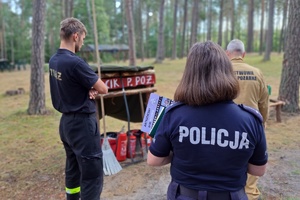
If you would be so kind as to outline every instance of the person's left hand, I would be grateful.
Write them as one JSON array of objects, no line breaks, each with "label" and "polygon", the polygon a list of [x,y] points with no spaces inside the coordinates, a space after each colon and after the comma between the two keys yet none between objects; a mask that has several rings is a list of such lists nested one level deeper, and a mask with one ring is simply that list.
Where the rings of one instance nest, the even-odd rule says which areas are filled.
[{"label": "person's left hand", "polygon": [[89,90],[89,98],[91,99],[95,99],[97,97],[98,93],[98,91],[92,88],[92,89]]}]

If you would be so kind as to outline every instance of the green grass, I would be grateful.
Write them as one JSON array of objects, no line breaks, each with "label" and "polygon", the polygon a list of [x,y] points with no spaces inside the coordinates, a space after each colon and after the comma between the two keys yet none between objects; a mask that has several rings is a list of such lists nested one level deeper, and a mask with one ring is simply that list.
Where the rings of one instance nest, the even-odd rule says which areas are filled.
[{"label": "green grass", "polygon": [[[45,83],[46,105],[51,114],[40,116],[29,116],[26,111],[28,107],[30,86],[30,69],[28,66],[26,71],[17,71],[0,73],[0,170],[0,186],[1,184],[0,196],[4,199],[22,199],[22,194],[33,192],[34,188],[40,188],[40,179],[35,175],[39,174],[48,175],[51,179],[52,188],[63,187],[62,173],[64,166],[64,151],[58,135],[58,127],[60,114],[52,108],[50,97],[48,79],[48,73],[45,74]],[[142,66],[151,65],[155,67],[156,82],[155,86],[159,94],[172,99],[175,90],[181,78],[185,65],[185,59],[171,60],[167,59],[161,64],[153,64],[153,59],[137,64]],[[262,57],[256,54],[246,55],[245,61],[252,65],[261,69],[266,77],[267,83],[272,86],[272,96],[277,98],[281,71],[282,59],[282,55],[272,54],[271,61],[263,62]],[[286,118],[282,124],[278,124],[273,121],[268,122],[267,132],[269,143],[272,144],[271,150],[276,150],[278,146],[298,146],[299,139],[295,140],[290,139],[286,136],[291,132],[298,131],[299,127],[295,126],[293,119]],[[106,131],[119,131],[123,125],[127,128],[127,122],[118,120],[110,117],[106,117]],[[6,90],[14,90],[20,87],[24,88],[26,92],[22,95],[10,96],[5,95]],[[141,123],[131,123],[131,129],[140,129]],[[291,173],[298,174],[300,170],[296,170]],[[127,65],[127,63],[117,63],[117,65]],[[104,120],[100,120],[101,127]],[[15,194],[15,188],[19,190]],[[52,191],[48,191],[50,196]]]}]

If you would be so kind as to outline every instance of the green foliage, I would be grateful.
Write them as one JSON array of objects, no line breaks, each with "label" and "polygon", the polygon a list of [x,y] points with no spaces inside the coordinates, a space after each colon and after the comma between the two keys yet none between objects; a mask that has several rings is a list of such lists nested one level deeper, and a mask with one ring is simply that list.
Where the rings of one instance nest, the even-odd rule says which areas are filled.
[{"label": "green foliage", "polygon": [[[6,34],[6,54],[9,60],[25,60],[30,64],[31,52],[32,0],[12,0],[2,4],[2,8],[0,18],[3,16]],[[98,35],[98,44],[112,44],[127,43],[128,36],[126,28],[126,19],[124,11],[124,0],[95,0]],[[156,55],[159,11],[160,1],[156,0],[145,0],[141,1],[133,1],[133,15],[135,19],[135,26],[139,26],[138,19],[138,8],[140,2],[141,4],[142,24],[145,51],[148,57],[152,57]],[[47,13],[45,27],[45,60],[46,63],[59,46],[59,24],[62,19],[62,1],[52,0],[47,0]],[[92,19],[92,6],[88,9],[88,4],[92,1],[80,0],[74,0],[74,5],[73,16],[80,19],[86,25],[88,32],[85,40],[85,44],[94,44],[94,37]],[[234,37],[247,42],[247,26],[248,0],[235,0],[235,24]],[[174,1],[165,1],[164,21],[165,27],[164,33],[165,39],[165,53],[166,57],[170,57],[172,52],[173,34],[173,23]],[[281,24],[280,22],[283,9],[284,1],[275,0],[275,23],[273,41],[273,51],[279,51]],[[198,39],[202,41],[206,39],[206,31],[208,8],[208,1],[202,1],[199,8],[199,22]],[[212,40],[217,42],[219,19],[219,10],[220,2],[217,0],[212,0]],[[183,13],[184,1],[178,1],[177,36],[177,49],[182,49],[181,44],[183,21]],[[191,11],[193,7],[193,1],[188,1],[188,13],[185,40],[186,38],[186,45],[189,44],[190,30]],[[225,28],[225,22],[229,17],[228,25],[230,30],[230,1],[224,1],[224,10],[223,14],[224,20],[223,28]],[[254,31],[253,51],[258,52],[260,43],[259,39],[260,33],[259,28]],[[261,1],[255,0],[254,5],[254,9],[255,20],[260,18],[261,8]],[[149,18],[149,35],[146,35],[146,17],[149,11],[153,14]],[[104,55],[104,60],[111,60],[113,57]],[[139,41],[140,33],[136,31],[136,41]],[[136,49],[139,49],[140,42],[136,42]],[[137,57],[141,57],[141,52],[137,51]],[[13,6],[17,8],[17,12],[12,10]],[[224,38],[222,47],[226,46]],[[2,20],[0,20],[0,27],[2,27]],[[264,5],[267,6],[267,0]],[[268,13],[266,9],[265,15]]]},{"label": "green foliage", "polygon": [[[103,0],[98,0],[96,1],[95,2],[95,7],[97,26],[99,44],[109,43],[110,39],[109,35],[110,29],[109,27],[108,16],[105,11],[105,9],[103,5]],[[93,24],[90,23],[89,18],[90,16],[92,20],[92,8],[90,5],[90,13],[88,13],[87,6],[87,1],[85,0],[76,0],[74,6],[74,17],[75,17],[81,20],[85,25],[87,29],[88,33],[86,37],[85,42],[87,44],[94,44],[94,40],[93,35],[94,35],[93,30]]]},{"label": "green foliage", "polygon": [[49,65],[50,64],[46,63],[44,65],[44,72],[49,72]]}]

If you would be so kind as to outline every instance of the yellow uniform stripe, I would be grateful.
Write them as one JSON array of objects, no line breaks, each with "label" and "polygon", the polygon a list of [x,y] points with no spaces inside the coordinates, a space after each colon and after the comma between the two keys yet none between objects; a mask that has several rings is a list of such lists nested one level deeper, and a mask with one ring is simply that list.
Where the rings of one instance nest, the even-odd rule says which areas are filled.
[{"label": "yellow uniform stripe", "polygon": [[66,186],[65,190],[66,188],[66,193],[69,194],[75,194],[80,192],[80,185],[79,187],[73,188],[67,188]]}]

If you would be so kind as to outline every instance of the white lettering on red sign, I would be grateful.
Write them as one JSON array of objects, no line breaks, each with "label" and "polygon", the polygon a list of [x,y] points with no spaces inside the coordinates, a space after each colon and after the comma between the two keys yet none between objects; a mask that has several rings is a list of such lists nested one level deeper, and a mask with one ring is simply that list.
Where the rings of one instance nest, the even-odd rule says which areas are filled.
[{"label": "white lettering on red sign", "polygon": [[132,77],[127,77],[127,84],[126,85],[130,87],[132,86]]},{"label": "white lettering on red sign", "polygon": [[[141,75],[130,77],[123,77],[122,80],[125,88],[128,87],[135,87],[141,85],[150,85],[155,84],[155,75],[153,74],[149,74],[151,75]],[[103,78],[102,81],[106,84],[109,89],[117,89],[122,88],[121,78],[117,77],[119,78],[111,78],[107,79]]]}]

